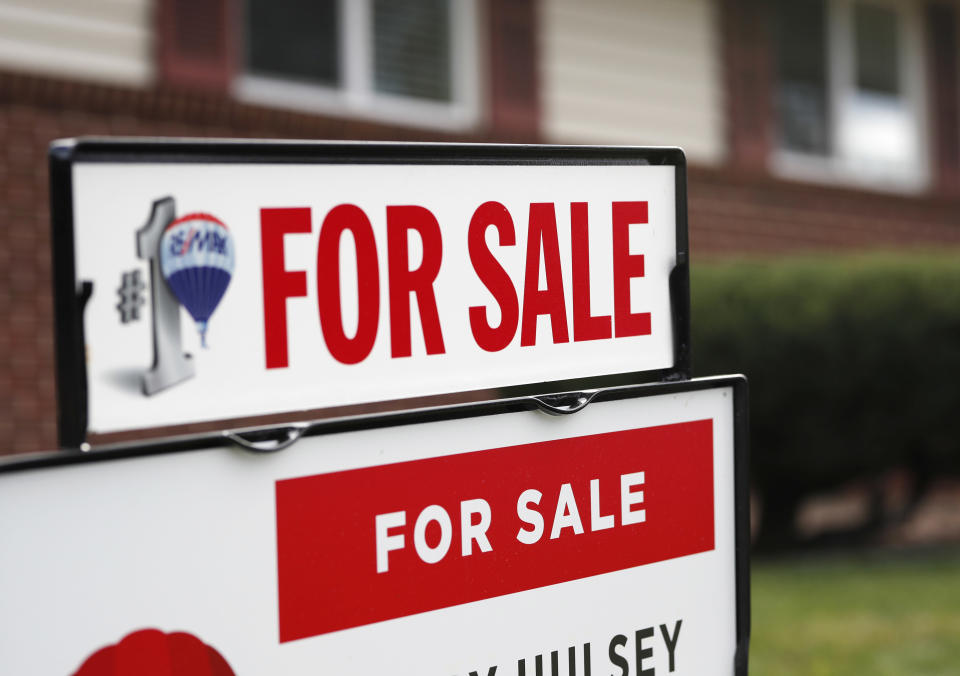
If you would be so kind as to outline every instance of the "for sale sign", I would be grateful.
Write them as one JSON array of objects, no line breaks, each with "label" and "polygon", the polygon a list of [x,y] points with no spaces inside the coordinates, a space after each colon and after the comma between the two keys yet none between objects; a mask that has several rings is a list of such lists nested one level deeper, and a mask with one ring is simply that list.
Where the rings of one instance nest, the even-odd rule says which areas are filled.
[{"label": "for sale sign", "polygon": [[184,452],[162,447],[140,447],[0,465],[0,672],[126,676],[147,673],[247,674],[586,675],[745,673],[747,618],[744,381],[728,378],[608,390],[577,415],[558,418],[524,409],[520,400],[366,419],[355,423],[328,423],[280,454],[258,455],[220,447]]},{"label": "for sale sign", "polygon": [[[645,371],[686,371],[686,235],[683,155],[677,150],[473,146],[135,143],[82,141],[56,144],[52,151],[63,445],[76,446],[90,435],[298,412],[442,395],[526,387],[549,393],[551,383],[577,381]],[[93,291],[82,310],[76,292],[83,282]]]}]

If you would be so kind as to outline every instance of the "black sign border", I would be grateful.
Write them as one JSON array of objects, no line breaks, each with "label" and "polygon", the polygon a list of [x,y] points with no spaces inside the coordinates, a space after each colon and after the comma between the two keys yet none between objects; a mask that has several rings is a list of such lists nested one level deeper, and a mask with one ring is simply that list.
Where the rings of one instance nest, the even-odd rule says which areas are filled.
[{"label": "black sign border", "polygon": [[62,449],[79,449],[87,443],[88,397],[83,318],[83,309],[93,287],[76,277],[72,169],[79,162],[149,163],[392,164],[574,166],[630,165],[675,167],[676,235],[676,265],[669,277],[669,287],[672,317],[674,364],[671,368],[517,385],[498,389],[503,398],[646,382],[688,380],[691,376],[689,253],[686,164],[684,153],[680,148],[416,143],[108,138],[79,138],[53,142],[49,152],[57,397],[58,442]]},{"label": "black sign border", "polygon": [[[732,673],[736,676],[747,676],[751,625],[750,566],[751,529],[750,522],[749,443],[749,390],[747,378],[743,374],[692,379],[678,382],[665,382],[616,387],[598,391],[590,402],[612,401],[724,388],[733,389],[735,566],[736,632],[736,648]],[[315,436],[386,427],[482,417],[506,413],[542,410],[540,402],[534,397],[518,397],[501,400],[326,420],[311,424],[302,436]],[[82,453],[52,452],[0,460],[0,476],[11,473],[80,464],[89,464],[227,446],[231,443],[221,434],[207,434],[179,440],[164,440],[113,446],[108,449]]]}]

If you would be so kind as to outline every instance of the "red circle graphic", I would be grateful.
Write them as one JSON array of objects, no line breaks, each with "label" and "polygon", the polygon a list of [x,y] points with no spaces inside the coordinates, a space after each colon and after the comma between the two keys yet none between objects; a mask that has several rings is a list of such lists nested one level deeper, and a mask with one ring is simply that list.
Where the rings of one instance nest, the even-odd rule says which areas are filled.
[{"label": "red circle graphic", "polygon": [[216,649],[204,643],[193,635],[183,632],[165,633],[155,629],[145,629],[131,633],[115,644],[102,648],[90,656],[73,676],[235,676],[234,671]]}]

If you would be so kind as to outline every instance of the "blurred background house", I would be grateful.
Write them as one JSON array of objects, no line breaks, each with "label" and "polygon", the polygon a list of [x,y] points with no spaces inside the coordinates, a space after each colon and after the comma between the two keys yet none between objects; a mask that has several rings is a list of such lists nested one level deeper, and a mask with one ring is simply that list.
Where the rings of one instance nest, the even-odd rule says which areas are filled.
[{"label": "blurred background house", "polygon": [[960,4],[936,0],[344,0],[0,0],[0,314],[5,318],[0,347],[0,454],[34,451],[56,447],[47,147],[54,138],[84,135],[139,135],[680,145],[688,153],[691,248],[696,261],[751,254],[784,255],[815,250],[960,246]]}]

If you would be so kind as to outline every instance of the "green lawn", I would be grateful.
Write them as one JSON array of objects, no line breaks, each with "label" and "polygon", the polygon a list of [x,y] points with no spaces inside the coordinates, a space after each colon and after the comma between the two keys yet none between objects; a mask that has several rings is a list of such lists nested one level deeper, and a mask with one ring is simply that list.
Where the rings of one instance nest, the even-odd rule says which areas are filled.
[{"label": "green lawn", "polygon": [[828,675],[881,676],[960,674],[960,551],[936,555],[916,556],[894,555],[881,559],[874,556],[798,562],[754,562],[752,575],[752,606],[751,675],[756,676]]}]

